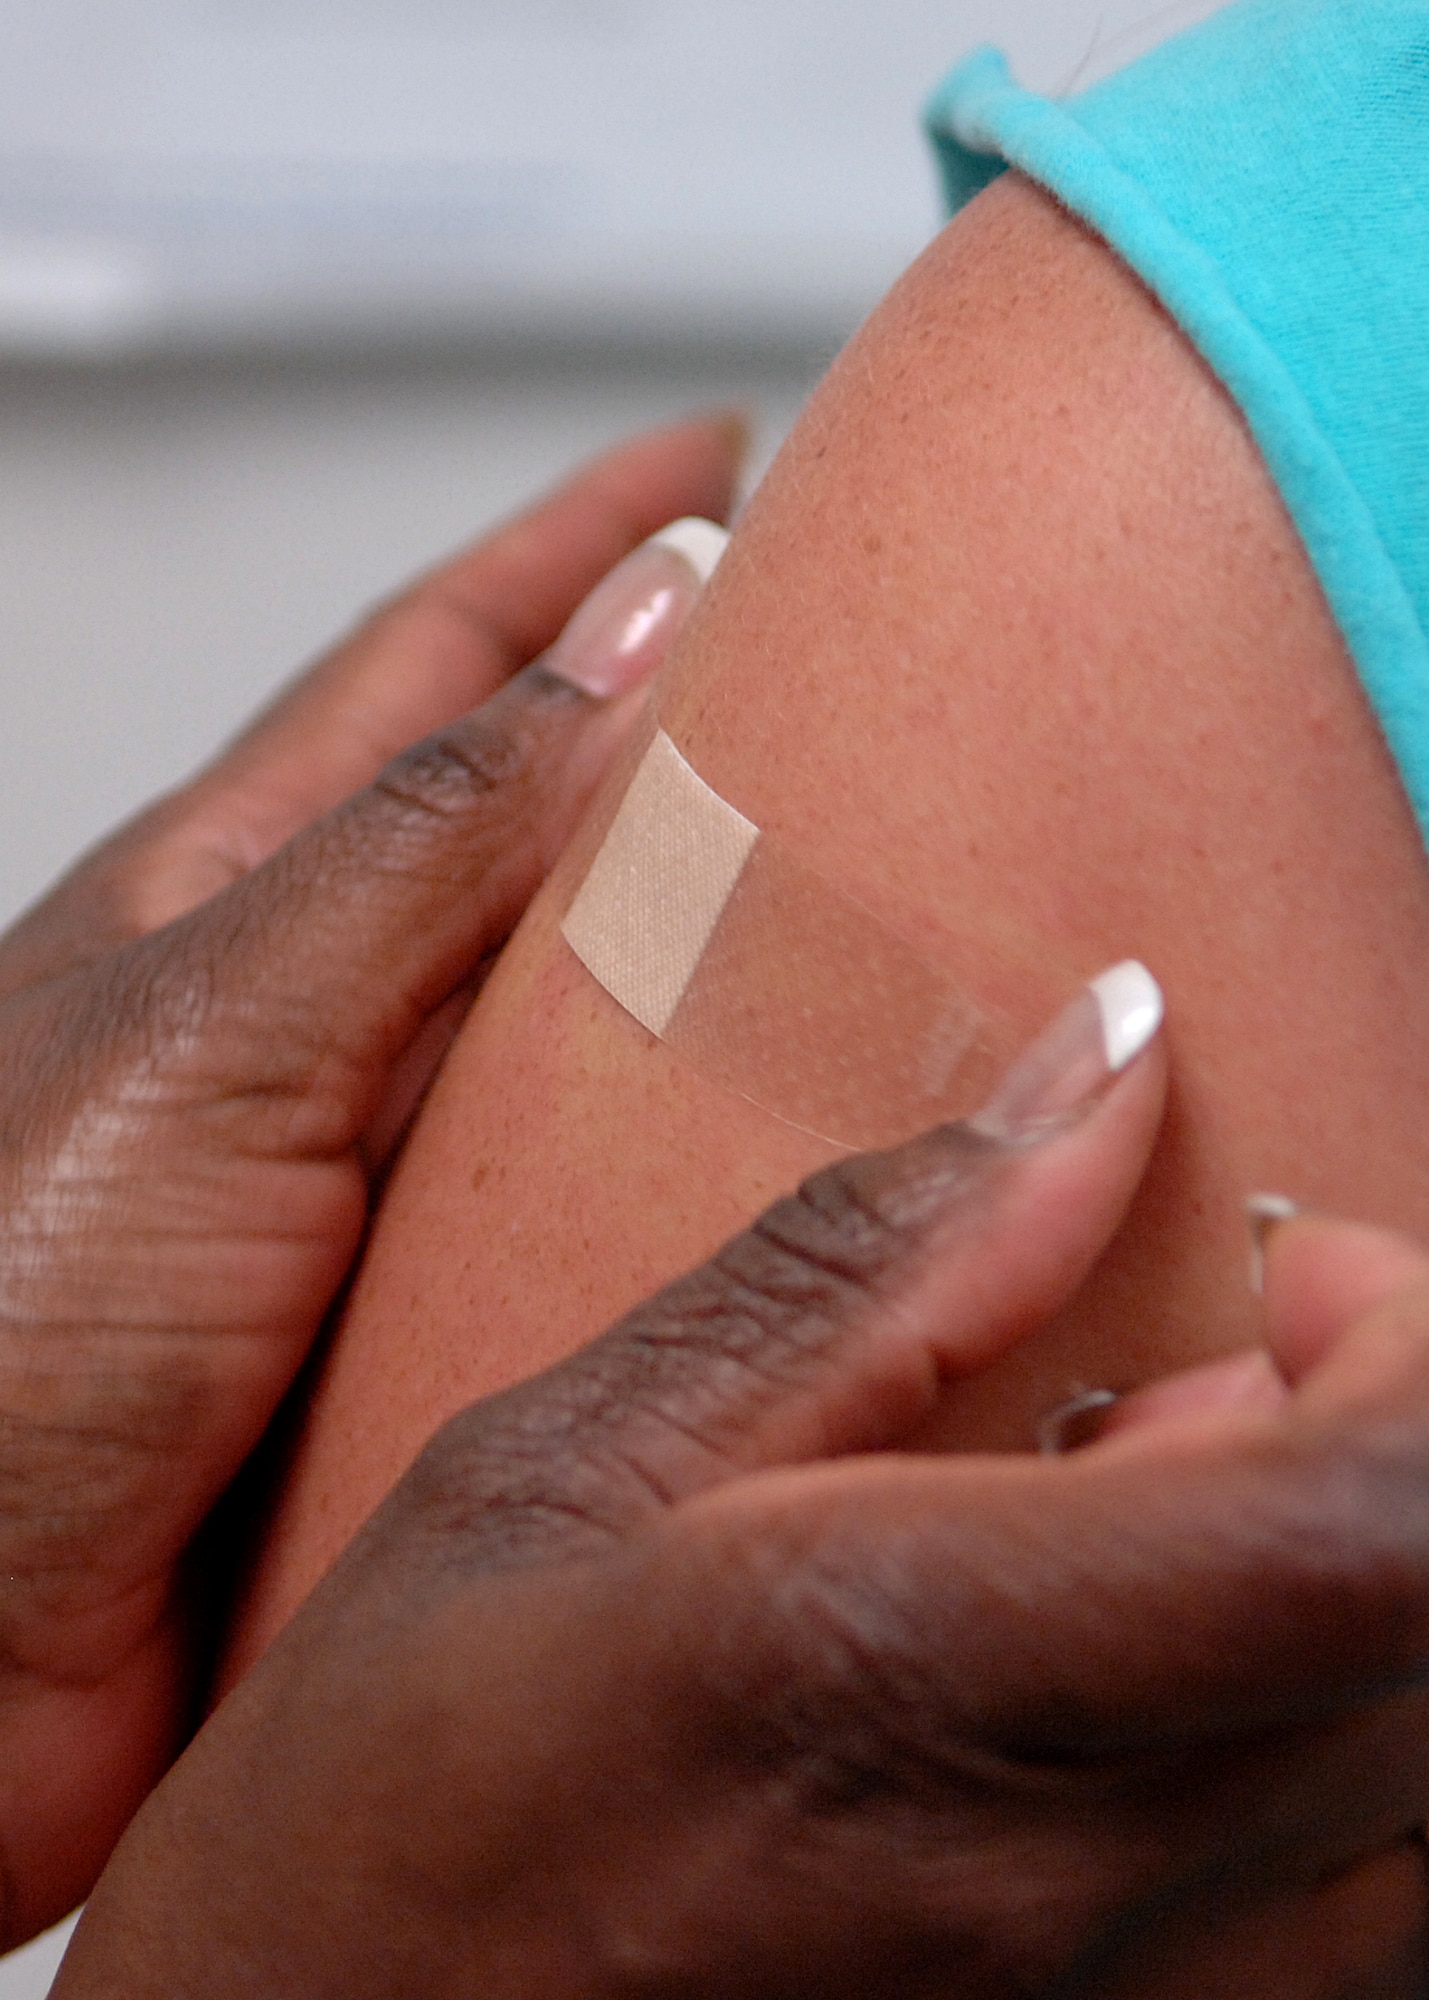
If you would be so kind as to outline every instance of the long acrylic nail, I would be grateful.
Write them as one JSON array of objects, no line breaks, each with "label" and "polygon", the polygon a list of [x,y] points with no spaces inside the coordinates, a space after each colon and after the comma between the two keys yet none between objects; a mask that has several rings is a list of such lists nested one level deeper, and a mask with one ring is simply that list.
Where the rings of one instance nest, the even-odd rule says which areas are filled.
[{"label": "long acrylic nail", "polygon": [[1089,984],[1015,1062],[986,1106],[970,1122],[978,1132],[1007,1141],[1023,1141],[1055,1128],[1084,1108],[1152,1042],[1164,1018],[1164,998],[1156,981],[1142,964],[1130,959],[1109,969]]},{"label": "long acrylic nail", "polygon": [[659,669],[729,541],[728,533],[714,523],[692,517],[674,523],[638,547],[609,573],[577,610],[563,631],[539,662],[543,669],[597,699],[612,699],[642,685]]}]

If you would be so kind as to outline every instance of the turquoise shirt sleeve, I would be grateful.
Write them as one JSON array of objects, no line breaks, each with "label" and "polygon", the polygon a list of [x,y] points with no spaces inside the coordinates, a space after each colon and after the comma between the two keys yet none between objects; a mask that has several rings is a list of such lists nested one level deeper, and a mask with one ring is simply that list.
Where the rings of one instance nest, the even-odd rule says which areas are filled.
[{"label": "turquoise shirt sleeve", "polygon": [[932,99],[927,116],[951,205],[957,209],[1011,164],[1039,183],[1106,240],[1160,299],[1238,402],[1299,530],[1388,741],[1429,845],[1429,102],[1429,0],[1242,0],[1081,96],[1059,103],[1018,88],[998,53],[983,49],[962,63]]}]

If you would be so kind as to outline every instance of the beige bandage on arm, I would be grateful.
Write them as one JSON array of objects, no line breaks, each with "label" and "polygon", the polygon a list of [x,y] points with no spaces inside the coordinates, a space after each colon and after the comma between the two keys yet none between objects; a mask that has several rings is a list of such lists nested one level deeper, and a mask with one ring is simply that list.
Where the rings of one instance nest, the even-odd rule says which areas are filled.
[{"label": "beige bandage on arm", "polygon": [[633,778],[598,854],[562,925],[567,942],[611,995],[651,1032],[664,1036],[760,838],[758,829],[700,779],[663,731],[657,731]]},{"label": "beige bandage on arm", "polygon": [[568,905],[561,931],[572,950],[610,995],[648,1030],[714,1080],[800,1128],[850,1149],[886,1145],[977,1108],[1002,1062],[1076,988],[1077,975],[1019,939],[990,945],[985,922],[962,943],[952,926],[945,960],[934,961],[742,814],[701,779],[668,735],[657,727],[635,769],[594,858]]}]

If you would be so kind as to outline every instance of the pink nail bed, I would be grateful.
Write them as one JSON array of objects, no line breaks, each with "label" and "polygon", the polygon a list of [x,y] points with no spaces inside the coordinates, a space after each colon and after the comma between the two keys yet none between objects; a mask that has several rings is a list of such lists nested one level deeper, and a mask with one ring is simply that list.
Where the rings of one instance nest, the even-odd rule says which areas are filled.
[{"label": "pink nail bed", "polygon": [[632,552],[592,591],[540,662],[545,669],[598,699],[612,699],[644,684],[661,666],[729,539],[725,531],[710,522],[692,519],[673,524]]}]

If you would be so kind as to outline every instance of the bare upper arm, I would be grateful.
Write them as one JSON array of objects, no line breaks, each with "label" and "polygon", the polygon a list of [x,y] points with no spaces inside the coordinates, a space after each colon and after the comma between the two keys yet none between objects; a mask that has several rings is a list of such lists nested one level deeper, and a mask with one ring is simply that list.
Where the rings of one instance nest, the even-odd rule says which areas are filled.
[{"label": "bare upper arm", "polygon": [[[1017,924],[1089,968],[1136,954],[1169,992],[1174,1102],[1153,1172],[1120,1242],[1065,1319],[949,1407],[947,1438],[1018,1444],[1071,1380],[1118,1382],[1255,1337],[1240,1199],[1265,1184],[1335,1208],[1421,1228],[1429,1211],[1429,1009],[1429,879],[1406,804],[1293,530],[1232,405],[1153,301],[1100,244],[1038,192],[1009,177],[981,196],[903,281],[831,372],[750,508],[662,693],[662,712],[699,771],[744,810],[913,936],[936,933],[941,898]],[[245,1643],[274,1625],[445,1413],[577,1344],[654,1283],[692,1261],[826,1154],[820,1145],[704,1081],[623,1014],[563,949],[547,905],[534,911],[455,1050],[390,1191],[285,1500]]]}]

